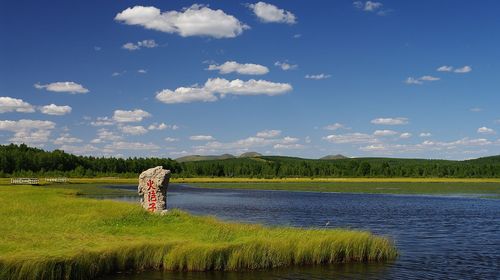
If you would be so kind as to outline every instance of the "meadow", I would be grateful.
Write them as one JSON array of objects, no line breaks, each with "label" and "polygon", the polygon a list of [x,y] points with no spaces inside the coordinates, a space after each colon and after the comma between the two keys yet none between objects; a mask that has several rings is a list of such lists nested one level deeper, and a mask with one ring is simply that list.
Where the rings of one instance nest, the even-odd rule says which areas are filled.
[{"label": "meadow", "polygon": [[2,218],[0,225],[0,279],[89,279],[118,271],[165,270],[196,271],[221,270],[249,270],[298,265],[355,262],[376,262],[392,260],[397,257],[397,250],[390,239],[362,231],[339,229],[323,229],[280,227],[267,227],[259,225],[223,222],[211,217],[193,216],[182,211],[173,209],[163,216],[148,213],[137,205],[107,200],[97,200],[86,198],[86,194],[115,194],[121,191],[100,188],[98,184],[73,184],[69,185],[25,186],[0,186],[0,214]]}]

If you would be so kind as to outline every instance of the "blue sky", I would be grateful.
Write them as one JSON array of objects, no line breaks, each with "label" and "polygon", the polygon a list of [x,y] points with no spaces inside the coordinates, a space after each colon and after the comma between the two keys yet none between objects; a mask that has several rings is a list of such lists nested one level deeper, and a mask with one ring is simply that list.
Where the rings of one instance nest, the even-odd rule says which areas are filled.
[{"label": "blue sky", "polygon": [[496,1],[345,1],[275,1],[261,2],[215,1],[49,1],[1,1],[0,10],[0,143],[22,143],[50,150],[61,149],[75,154],[107,156],[157,156],[174,158],[190,154],[239,154],[248,151],[313,158],[339,153],[349,156],[377,156],[461,159],[500,154],[500,70],[500,3]]}]

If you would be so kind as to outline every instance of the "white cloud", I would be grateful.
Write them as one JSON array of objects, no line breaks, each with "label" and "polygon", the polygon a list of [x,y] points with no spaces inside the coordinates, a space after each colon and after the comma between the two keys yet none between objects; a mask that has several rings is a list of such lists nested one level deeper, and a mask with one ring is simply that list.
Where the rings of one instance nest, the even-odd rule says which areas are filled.
[{"label": "white cloud", "polygon": [[423,81],[436,81],[441,80],[439,79],[441,78],[428,75],[426,75],[419,78],[419,79]]},{"label": "white cloud", "polygon": [[403,117],[399,117],[395,118],[378,118],[371,120],[372,125],[373,124],[380,125],[403,125],[408,124],[408,119]]},{"label": "white cloud", "polygon": [[300,148],[297,143],[300,139],[292,137],[276,138],[267,138],[251,136],[247,138],[231,142],[224,143],[216,141],[209,142],[203,145],[192,147],[195,149],[194,152],[199,154],[216,153],[224,151],[225,152],[240,153],[248,151],[252,149],[263,147],[273,147],[275,146],[280,149],[286,149],[284,148],[295,149]]},{"label": "white cloud", "polygon": [[481,127],[477,129],[477,133],[486,134],[495,134],[495,131],[493,129],[486,127],[482,126],[484,127]]},{"label": "white cloud", "polygon": [[418,135],[421,137],[430,137],[433,135],[431,133],[427,132],[423,132]]},{"label": "white cloud", "polygon": [[468,73],[472,71],[472,70],[471,66],[463,66],[463,67],[455,69],[454,72],[457,73]]},{"label": "white cloud", "polygon": [[96,121],[92,121],[90,124],[93,126],[110,126],[115,124],[115,123],[111,118],[105,117],[98,117]]},{"label": "white cloud", "polygon": [[131,51],[138,50],[142,48],[154,48],[158,47],[158,44],[154,41],[156,40],[149,39],[151,40],[147,40],[139,41],[136,43],[129,42],[123,45],[122,48]]},{"label": "white cloud", "polygon": [[441,80],[439,79],[441,78],[428,75],[426,75],[419,78],[409,77],[404,81],[407,84],[411,84],[420,85],[424,83],[425,82],[431,82]]},{"label": "white cloud", "polygon": [[103,128],[102,128],[98,130],[97,134],[97,138],[93,139],[91,142],[91,143],[96,144],[111,141],[118,141],[122,139],[122,137],[107,129]]},{"label": "white cloud", "polygon": [[177,138],[167,137],[163,139],[167,142],[175,142],[180,140]]},{"label": "white cloud", "polygon": [[151,114],[141,109],[136,109],[131,111],[123,110],[116,110],[114,111],[113,120],[120,123],[131,122],[139,122],[143,120],[144,118],[151,117]]},{"label": "white cloud", "polygon": [[322,73],[320,74],[311,75],[309,74],[305,75],[305,78],[308,79],[312,79],[316,80],[327,79],[331,77],[331,75]]},{"label": "white cloud", "polygon": [[282,144],[278,143],[280,144],[276,144],[272,147],[275,149],[301,149],[305,148],[305,146],[301,144],[296,143],[294,144]]},{"label": "white cloud", "polygon": [[448,66],[445,65],[441,66],[439,68],[435,69],[440,72],[449,72],[453,71],[453,67],[452,66]]},{"label": "white cloud", "polygon": [[136,6],[132,8],[128,8],[116,15],[115,20],[130,25],[139,25],[149,29],[155,30],[168,33],[176,33],[183,37],[194,36],[207,36],[217,38],[233,38],[241,34],[244,30],[250,28],[233,16],[227,14],[221,10],[213,10],[206,6],[195,4],[190,7],[185,8],[181,11],[171,11],[161,12],[158,8],[151,6],[147,7],[141,6]]},{"label": "white cloud", "polygon": [[413,84],[420,85],[424,83],[418,79],[416,79],[412,77],[408,77],[405,81],[406,84]]},{"label": "white cloud", "polygon": [[71,107],[66,105],[62,106],[60,106],[53,104],[49,104],[51,105],[47,105],[40,108],[40,111],[44,114],[51,115],[55,115],[60,116],[65,115],[71,113],[72,109]]},{"label": "white cloud", "polygon": [[105,149],[116,150],[158,150],[160,147],[152,143],[129,142],[122,141],[117,141],[119,142],[114,142],[105,146]]},{"label": "white cloud", "polygon": [[142,135],[147,133],[148,131],[147,129],[142,126],[122,126],[118,128],[123,132],[123,133],[133,135]]},{"label": "white cloud", "polygon": [[398,132],[391,130],[378,130],[374,131],[373,135],[376,136],[383,136],[381,137],[388,136],[393,136],[397,134],[398,134]]},{"label": "white cloud", "polygon": [[323,129],[328,130],[334,131],[338,129],[342,129],[346,128],[343,124],[337,123],[333,123],[335,124],[328,125],[323,128]]},{"label": "white cloud", "polygon": [[190,136],[189,139],[195,141],[212,141],[216,139],[212,136],[208,135],[193,135],[195,136]]},{"label": "white cloud", "polygon": [[34,120],[21,119],[17,121],[5,120],[0,120],[0,130],[9,131],[14,132],[14,136],[8,140],[14,143],[23,143],[30,144],[43,143],[47,142],[49,137],[51,133],[51,130],[55,128],[55,123],[50,121]]},{"label": "white cloud", "polygon": [[277,137],[281,135],[281,130],[263,130],[265,131],[261,131],[256,134],[257,137],[266,138],[273,138]]},{"label": "white cloud", "polygon": [[155,123],[148,126],[149,131],[150,130],[164,130],[170,128],[171,128],[173,127],[164,123],[160,123],[160,124]]},{"label": "white cloud", "polygon": [[276,83],[263,80],[256,80],[252,79],[247,81],[243,81],[238,79],[230,81],[222,78],[216,78],[214,79],[208,79],[203,87],[182,87],[178,88],[174,91],[167,89],[161,91],[156,94],[156,98],[160,101],[168,104],[179,103],[202,102],[212,102],[218,100],[217,93],[223,97],[228,94],[237,95],[267,95],[271,96],[283,94],[293,89],[292,86],[286,83]]},{"label": "white cloud", "polygon": [[23,130],[28,129],[54,129],[55,127],[55,123],[50,121],[34,120],[32,120],[22,119],[17,121],[5,120],[0,120],[0,130],[14,131],[14,132]]},{"label": "white cloud", "polygon": [[54,144],[59,145],[75,143],[79,143],[83,142],[81,139],[70,136],[70,134],[64,133],[65,134],[61,134],[60,137],[59,137],[53,141]]},{"label": "white cloud", "polygon": [[284,62],[277,61],[274,65],[281,68],[282,70],[286,71],[290,70],[294,70],[298,68],[298,65],[294,64],[290,64],[286,62]]},{"label": "white cloud", "polygon": [[211,64],[206,70],[219,70],[219,74],[226,74],[230,73],[235,72],[239,74],[252,75],[263,75],[268,73],[269,69],[262,65],[249,63],[241,64],[237,62],[233,61],[227,61],[221,65]]},{"label": "white cloud", "polygon": [[261,21],[268,23],[273,23],[271,22],[279,23],[296,24],[296,16],[292,13],[283,9],[280,9],[274,5],[263,2],[259,2],[254,4],[249,4],[248,6]]},{"label": "white cloud", "polygon": [[38,83],[34,85],[35,88],[40,89],[44,89],[48,91],[57,92],[66,92],[72,94],[82,94],[87,93],[90,91],[84,87],[80,84],[73,82],[53,82],[55,83],[44,84],[46,85],[38,84]]},{"label": "white cloud", "polygon": [[383,4],[379,2],[369,1],[364,2],[362,1],[354,1],[353,4],[354,7],[362,10],[368,12],[373,12],[381,8],[382,8]]},{"label": "white cloud", "polygon": [[19,99],[8,97],[0,97],[0,113],[13,112],[17,112],[30,113],[35,112],[35,111],[34,107],[30,104],[26,102],[21,99]]},{"label": "white cloud", "polygon": [[92,145],[86,144],[88,145],[62,145],[59,149],[69,153],[83,155],[87,155],[87,154],[100,151],[99,148],[96,147]]},{"label": "white cloud", "polygon": [[400,138],[406,139],[412,137],[412,134],[407,132],[403,133],[400,135]]},{"label": "white cloud", "polygon": [[335,134],[323,137],[323,140],[334,143],[338,144],[367,143],[372,143],[377,142],[376,138],[372,135],[361,133],[350,133],[346,134],[339,134],[335,135]]},{"label": "white cloud", "polygon": [[148,71],[144,69],[140,69],[136,71],[141,74],[146,74],[147,72]]},{"label": "white cloud", "polygon": [[470,109],[469,110],[469,111],[474,112],[479,112],[483,111],[483,109],[478,107],[474,107]]}]

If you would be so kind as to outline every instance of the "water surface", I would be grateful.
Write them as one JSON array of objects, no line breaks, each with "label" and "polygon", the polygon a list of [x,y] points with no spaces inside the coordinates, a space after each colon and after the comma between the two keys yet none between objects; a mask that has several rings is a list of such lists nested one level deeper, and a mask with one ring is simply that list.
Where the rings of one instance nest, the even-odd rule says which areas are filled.
[{"label": "water surface", "polygon": [[[298,267],[251,272],[148,272],[137,274],[123,274],[105,278],[108,279],[213,279],[241,280],[254,279],[397,279],[500,279],[500,200],[453,196],[432,196],[334,193],[245,190],[203,189],[180,185],[170,185],[168,195],[168,208],[179,208],[198,215],[214,215],[221,219],[271,225],[284,225],[298,227],[338,227],[354,229],[368,230],[376,234],[388,236],[394,240],[401,256],[395,262],[380,264],[345,264],[322,266]],[[139,198],[131,192],[131,196],[122,196],[117,199],[136,202]],[[130,190],[136,190],[136,186],[129,186]]]}]

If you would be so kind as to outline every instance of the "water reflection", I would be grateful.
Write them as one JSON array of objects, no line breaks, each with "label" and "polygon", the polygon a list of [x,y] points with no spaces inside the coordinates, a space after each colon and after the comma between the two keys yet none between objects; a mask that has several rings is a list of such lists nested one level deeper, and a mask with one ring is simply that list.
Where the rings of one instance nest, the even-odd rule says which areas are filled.
[{"label": "water reflection", "polygon": [[[500,200],[463,197],[446,197],[399,195],[381,195],[330,193],[203,189],[174,185],[169,188],[168,207],[184,209],[194,214],[217,216],[222,219],[274,225],[288,225],[298,227],[338,227],[369,230],[377,234],[389,236],[394,239],[401,255],[393,264],[357,264],[279,269],[255,272],[225,272],[195,273],[151,272],[136,274],[118,275],[108,279],[321,279],[329,278],[354,279],[379,279],[383,278],[422,279],[436,278],[457,279],[497,279],[500,272]],[[123,196],[117,199],[134,202],[138,201],[138,196],[131,192],[131,196]],[[130,189],[135,191],[136,187],[131,185]]]}]

